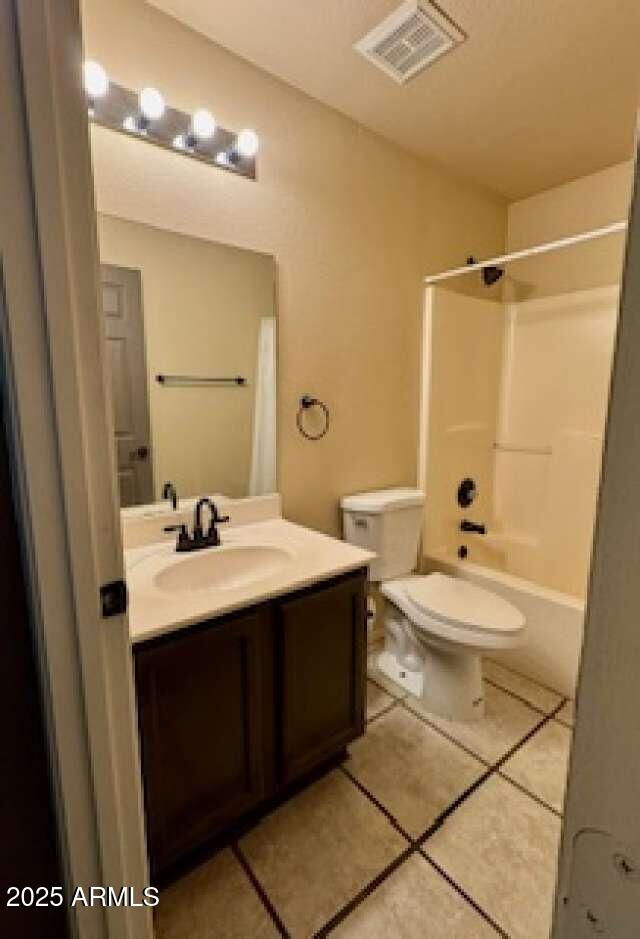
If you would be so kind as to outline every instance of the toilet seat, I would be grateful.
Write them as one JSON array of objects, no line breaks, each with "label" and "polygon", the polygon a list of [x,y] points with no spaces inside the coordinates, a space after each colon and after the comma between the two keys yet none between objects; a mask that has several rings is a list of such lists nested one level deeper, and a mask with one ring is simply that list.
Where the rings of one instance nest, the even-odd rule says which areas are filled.
[{"label": "toilet seat", "polygon": [[419,609],[430,617],[451,625],[482,632],[487,631],[502,634],[520,631],[524,626],[525,621],[521,612],[509,602],[485,589],[467,581],[438,573],[415,577],[408,582],[406,589],[409,598]]},{"label": "toilet seat", "polygon": [[381,591],[407,618],[424,641],[442,640],[448,643],[479,650],[494,650],[508,648],[517,643],[525,628],[525,618],[517,608],[501,597],[462,579],[439,573],[435,573],[382,582]]}]

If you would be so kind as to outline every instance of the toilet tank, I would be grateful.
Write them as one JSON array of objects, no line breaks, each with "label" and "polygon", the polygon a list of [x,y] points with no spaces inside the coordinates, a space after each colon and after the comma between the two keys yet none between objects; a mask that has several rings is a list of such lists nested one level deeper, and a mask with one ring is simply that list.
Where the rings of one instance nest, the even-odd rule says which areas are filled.
[{"label": "toilet tank", "polygon": [[424,494],[418,489],[396,488],[356,494],[341,498],[341,506],[343,514],[343,536],[346,541],[376,553],[377,559],[370,565],[370,580],[377,582],[407,575],[415,569],[417,563],[419,542],[423,514]]}]

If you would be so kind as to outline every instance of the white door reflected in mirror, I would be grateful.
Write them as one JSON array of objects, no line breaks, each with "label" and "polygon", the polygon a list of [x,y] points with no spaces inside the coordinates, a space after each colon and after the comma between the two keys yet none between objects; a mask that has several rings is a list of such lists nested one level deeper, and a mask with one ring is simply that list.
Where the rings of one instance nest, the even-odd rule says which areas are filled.
[{"label": "white door reflected in mirror", "polygon": [[100,213],[98,223],[103,285],[103,311],[107,341],[107,370],[112,400],[121,507],[161,501],[164,483],[172,482],[181,500],[205,493],[221,493],[234,499],[276,491],[276,357],[275,264],[272,256],[192,237]]}]

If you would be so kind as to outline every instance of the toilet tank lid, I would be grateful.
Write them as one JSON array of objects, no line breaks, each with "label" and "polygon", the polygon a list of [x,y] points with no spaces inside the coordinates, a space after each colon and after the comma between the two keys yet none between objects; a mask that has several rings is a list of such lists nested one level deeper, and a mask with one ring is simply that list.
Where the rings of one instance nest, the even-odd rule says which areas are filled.
[{"label": "toilet tank lid", "polygon": [[420,490],[412,488],[392,488],[360,493],[341,498],[341,506],[343,510],[374,514],[410,507],[421,506],[424,502],[424,493]]}]

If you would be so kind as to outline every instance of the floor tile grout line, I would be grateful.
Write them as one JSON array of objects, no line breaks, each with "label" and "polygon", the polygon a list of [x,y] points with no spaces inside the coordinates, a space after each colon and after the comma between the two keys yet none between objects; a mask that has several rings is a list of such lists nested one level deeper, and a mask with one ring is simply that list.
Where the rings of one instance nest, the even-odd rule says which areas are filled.
[{"label": "floor tile grout line", "polygon": [[557,816],[562,818],[562,813],[560,813],[551,806],[501,771],[510,758],[523,747],[544,727],[556,719],[556,715],[564,706],[568,699],[562,699],[562,701],[517,744],[502,757],[494,766],[494,772],[520,790],[542,806]]},{"label": "floor tile grout line", "polygon": [[487,660],[509,672],[533,684],[538,686],[543,689],[554,694],[559,697],[566,697],[556,689],[528,676],[521,672],[506,666],[502,663],[488,656]]},{"label": "floor tile grout line", "polygon": [[484,772],[444,809],[440,813],[421,835],[415,841],[417,846],[422,847],[432,836],[435,832],[439,830],[449,817],[472,795],[493,775],[494,771],[493,767],[488,767]]},{"label": "floor tile grout line", "polygon": [[441,735],[450,742],[454,744],[468,755],[472,757],[488,768],[492,768],[493,764],[470,749],[440,727],[423,714],[415,711],[404,700],[398,702],[407,712]]},{"label": "floor tile grout line", "polygon": [[[315,935],[314,939],[323,939],[341,922],[345,919],[393,873],[405,860],[418,851],[462,898],[502,936],[508,936],[492,919],[475,900],[426,854],[422,849],[428,840],[444,823],[453,812],[490,778],[496,774],[506,779],[499,771],[502,765],[565,705],[562,700],[550,715],[534,709],[543,718],[523,738],[494,764],[488,764],[481,759],[486,768],[484,773],[455,800],[447,807],[418,839],[414,839],[402,828],[394,817],[373,794],[341,764],[340,769],[372,804],[382,813],[389,822],[409,843],[405,851],[381,872],[353,898],[338,911]],[[389,707],[389,711],[398,704],[429,726],[438,731],[437,727],[408,708],[404,700],[399,700]],[[477,757],[443,732],[444,737],[454,743],[472,756]],[[524,792],[527,796],[538,802],[530,793]]]},{"label": "floor tile grout line", "polygon": [[547,723],[552,720],[557,720],[557,714],[562,708],[568,699],[563,699],[552,711],[546,714],[536,709],[532,709],[541,716],[541,720],[495,762],[491,762],[482,757],[432,721],[425,715],[412,709],[404,700],[399,702],[407,711],[430,727],[466,753],[480,762],[486,767],[494,770],[498,768],[507,760],[522,746],[528,742],[531,737]]},{"label": "floor tile grout line", "polygon": [[[565,704],[565,699],[561,699],[557,706],[548,714],[537,711],[542,717],[534,727],[494,763],[490,763],[471,751],[421,714],[412,711],[404,699],[398,702],[405,710],[434,730],[485,766],[485,772],[479,777],[451,803],[443,811],[417,839],[410,839],[416,844],[421,847],[444,823],[448,817],[482,785],[496,773],[506,779],[500,771],[501,767],[545,725],[555,717]],[[373,803],[396,825],[394,818],[383,805],[342,766],[341,768]],[[555,811],[524,789],[524,793],[544,807],[553,812]]]},{"label": "floor tile grout line", "polygon": [[366,717],[366,723],[369,724],[393,710],[401,703],[398,699],[393,699],[391,703],[387,705],[380,711],[370,717]]},{"label": "floor tile grout line", "polygon": [[503,770],[498,769],[497,774],[502,779],[508,782],[524,794],[530,797],[540,805],[553,813],[559,818],[563,817],[561,812],[531,791],[525,786],[506,774]]},{"label": "floor tile grout line", "polygon": [[[565,727],[572,728],[556,717],[570,698],[564,697],[551,712],[546,713],[508,690],[488,680],[492,684],[521,701],[542,716],[541,720],[497,761],[492,764],[480,757],[426,718],[407,707],[406,698],[396,698],[369,676],[369,680],[393,699],[389,705],[370,719],[368,723],[390,712],[400,704],[408,712],[485,766],[485,772],[441,813],[421,836],[414,838],[407,833],[383,804],[342,765],[338,768],[385,817],[394,828],[408,843],[403,852],[366,885],[314,934],[314,939],[325,937],[348,916],[412,855],[419,853],[448,884],[493,928],[503,937],[508,937],[505,932],[459,884],[426,853],[425,843],[468,798],[493,776],[497,775],[549,811],[562,819],[562,814],[500,770],[507,761],[551,720],[556,720]],[[232,851],[281,937],[290,939],[290,935],[268,895],[235,839],[229,844]]]},{"label": "floor tile grout line", "polygon": [[[561,814],[547,803],[500,771],[500,767],[507,760],[548,722],[553,719],[552,714],[546,715],[540,712],[542,720],[496,762],[490,764],[472,752],[420,715],[415,713],[403,702],[396,702],[371,720],[373,720],[400,704],[407,712],[442,734],[445,738],[476,759],[485,766],[485,772],[479,777],[451,803],[440,814],[422,835],[415,839],[406,832],[388,809],[342,764],[338,767],[366,797],[382,812],[390,823],[411,843],[422,845],[443,823],[480,785],[496,773],[506,781],[511,783],[542,806],[557,815]],[[562,703],[557,707],[563,707]]]},{"label": "floor tile grout line", "polygon": [[560,718],[558,717],[557,713],[551,716],[551,721],[562,726],[567,729],[572,730],[574,729],[573,725],[570,725]]},{"label": "floor tile grout line", "polygon": [[565,700],[563,699],[553,710],[544,716],[542,720],[537,723],[524,737],[502,756],[494,765],[494,771],[499,771],[502,766],[541,729],[553,719],[560,709],[564,706]]},{"label": "floor tile grout line", "polygon": [[[416,849],[467,903],[474,909],[502,936],[508,939],[508,935],[459,884],[426,853],[425,845],[431,837],[462,804],[488,780],[496,775],[520,790],[525,795],[553,814],[558,814],[553,808],[503,774],[500,769],[509,759],[549,722],[554,719],[569,699],[562,696],[558,704],[548,713],[490,680],[491,684],[520,701],[541,717],[534,727],[494,763],[489,763],[430,721],[423,715],[412,710],[407,703],[407,695],[395,701],[400,706],[486,767],[485,772],[455,800],[448,806],[419,838],[410,840],[410,847],[406,854],[408,858]],[[362,896],[358,896],[343,908],[317,935],[317,939],[326,935],[343,920],[398,867],[397,863],[385,870]],[[378,800],[347,771],[341,767],[345,773],[372,803],[407,837],[393,817]],[[384,689],[368,676],[378,688]]]},{"label": "floor tile grout line", "polygon": [[[418,851],[464,900],[502,936],[507,937],[506,933],[462,887],[423,850],[427,841],[466,800],[486,782],[496,774],[510,783],[514,783],[499,772],[500,760],[496,764],[487,766],[486,771],[455,800],[446,807],[423,834],[416,839],[412,838],[397,822],[391,814],[374,795],[356,779],[344,766],[339,767],[357,787],[385,816],[390,822],[409,842],[409,847]],[[398,864],[394,864],[379,875],[374,886],[358,895],[343,908],[317,935],[317,939],[328,934],[337,924],[341,922],[397,868]],[[556,815],[555,810],[526,790],[522,789],[523,793]],[[527,735],[527,739],[546,723],[550,717],[544,716],[543,720]],[[407,857],[415,852],[409,850]],[[509,750],[507,756],[512,755]]]},{"label": "floor tile grout line", "polygon": [[242,867],[247,877],[278,932],[283,939],[290,939],[290,935],[266,891],[253,870],[249,862],[241,850],[237,841],[233,841],[230,846],[235,857]]},{"label": "floor tile grout line", "polygon": [[[545,716],[515,745],[509,750],[496,762],[488,766],[485,772],[448,806],[429,827],[416,841],[421,848],[455,811],[478,789],[493,776],[497,774],[503,778],[500,769],[509,758],[523,746],[544,726],[553,718],[553,712]],[[529,797],[536,801],[535,797],[526,792]],[[558,708],[564,706],[560,704]]]},{"label": "floor tile grout line", "polygon": [[392,814],[357,778],[343,765],[339,765],[341,770],[356,787],[385,817],[396,830],[400,834],[411,844],[415,844],[415,839],[407,832],[402,827],[397,820]]},{"label": "floor tile grout line", "polygon": [[400,695],[395,692],[390,691],[386,688],[374,677],[367,671],[367,680],[371,682],[380,690],[384,692],[395,700],[400,701],[404,700],[408,696],[408,692],[403,690]]},{"label": "floor tile grout line", "polygon": [[544,714],[550,713],[546,709],[534,704],[521,695],[502,685],[494,679],[483,676],[483,681],[494,688],[507,694],[537,713]]},{"label": "floor tile grout line", "polygon": [[359,906],[390,876],[407,860],[417,851],[416,846],[411,842],[401,853],[370,881],[350,900],[339,910],[314,934],[313,939],[324,939]]},{"label": "floor tile grout line", "polygon": [[[500,935],[508,939],[508,935],[458,883],[427,854],[428,848],[424,848],[429,840],[444,824],[453,813],[490,779],[497,776],[512,784],[516,788],[520,788],[500,772],[500,769],[509,758],[555,716],[556,712],[565,705],[562,701],[554,711],[545,716],[513,747],[494,764],[489,766],[485,772],[440,814],[432,824],[415,842],[419,852],[467,902],[483,916]],[[553,809],[526,790],[522,789],[523,794],[554,814],[558,814]]]},{"label": "floor tile grout line", "polygon": [[[408,852],[407,858],[417,850],[456,891],[470,905],[501,935],[506,935],[476,901],[469,895],[446,873],[421,851],[422,843],[419,839],[415,839],[405,831],[391,814],[373,794],[342,765],[342,770],[353,783],[387,819],[393,826],[409,843],[409,848],[413,849]],[[366,888],[351,901],[323,928],[330,931],[368,897],[400,865],[392,864],[380,874],[371,890]],[[428,830],[431,834],[431,828],[440,827],[446,819],[457,807],[459,803],[463,801],[491,775],[491,768],[485,773],[456,800],[441,813]],[[323,931],[315,935],[318,937],[328,935]]]},{"label": "floor tile grout line", "polygon": [[[560,718],[557,714],[554,716],[554,720],[555,720],[562,725],[572,731],[574,730],[574,724],[571,724],[567,721]],[[566,703],[572,699],[568,699],[564,702]]]},{"label": "floor tile grout line", "polygon": [[418,852],[423,859],[451,886],[453,890],[473,908],[503,939],[509,939],[508,935],[504,929],[484,910],[480,904],[457,883],[454,878],[421,848],[418,848]]},{"label": "floor tile grout line", "polygon": [[[343,765],[339,766],[343,773],[352,783],[385,817],[394,828],[408,843],[404,851],[377,875],[349,901],[314,935],[314,939],[322,939],[327,936],[411,856],[418,852],[469,905],[504,938],[508,935],[454,879],[422,850],[429,839],[460,806],[490,778],[496,774],[518,788],[522,788],[523,793],[547,809],[557,814],[552,808],[502,774],[499,769],[509,758],[562,709],[566,701],[562,700],[551,713],[545,714],[536,708],[531,708],[542,715],[542,720],[494,764],[487,763],[421,715],[414,712],[406,705],[405,699],[394,699],[388,707],[370,720],[375,720],[399,705],[461,749],[480,761],[486,768],[485,772],[440,814],[423,834],[417,840],[411,837],[376,797],[365,787]],[[289,939],[289,934],[271,901],[236,842],[230,846],[281,936]],[[384,691],[376,682],[369,678],[375,684]]]}]

